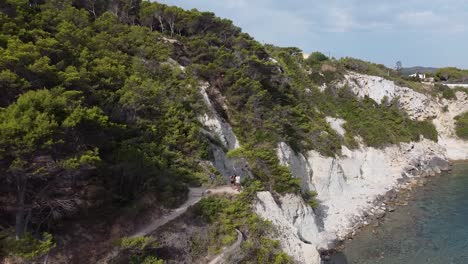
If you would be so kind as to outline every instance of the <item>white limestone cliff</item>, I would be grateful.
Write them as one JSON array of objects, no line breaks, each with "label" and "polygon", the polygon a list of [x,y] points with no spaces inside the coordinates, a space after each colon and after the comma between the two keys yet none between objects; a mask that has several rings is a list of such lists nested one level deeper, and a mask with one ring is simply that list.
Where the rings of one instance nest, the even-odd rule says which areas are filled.
[{"label": "white limestone cliff", "polygon": [[234,149],[239,147],[239,143],[229,123],[222,118],[218,113],[214,107],[208,95],[207,90],[209,87],[209,83],[205,83],[200,86],[200,92],[206,105],[209,109],[209,113],[205,113],[204,115],[199,117],[199,121],[207,127],[209,131],[213,132],[216,135],[226,148],[230,149]]},{"label": "white limestone cliff", "polygon": [[[361,225],[368,213],[375,209],[374,201],[380,196],[399,185],[399,179],[406,177],[415,177],[423,173],[434,174],[445,168],[447,163],[433,164],[432,160],[438,158],[445,159],[445,152],[443,147],[429,140],[425,140],[415,143],[406,143],[381,149],[362,147],[356,150],[350,150],[346,147],[342,147],[342,156],[336,158],[325,157],[314,151],[310,151],[305,155],[293,152],[287,144],[281,142],[278,147],[278,152],[281,163],[290,167],[291,171],[295,177],[303,179],[311,179],[307,183],[309,188],[318,192],[317,198],[320,204],[319,216],[297,196],[281,197],[280,205],[271,199],[267,199],[268,194],[258,194],[259,201],[255,207],[256,213],[274,223],[279,229],[281,234],[279,238],[282,242],[285,250],[301,263],[320,263],[312,261],[303,261],[304,257],[310,255],[310,245],[314,246],[317,253],[321,249],[328,249],[334,241],[343,239]],[[294,228],[284,228],[286,218]],[[290,245],[293,241],[300,246],[292,250]],[[304,240],[310,243],[307,247],[303,245]],[[293,210],[290,208],[302,208]]]},{"label": "white limestone cliff", "polygon": [[319,263],[320,259],[319,253],[316,249],[316,245],[322,243],[317,235],[319,233],[313,210],[298,196],[290,194],[280,197],[281,201],[278,205],[270,192],[259,192],[257,195],[258,201],[255,203],[254,208],[257,214],[271,221],[278,231],[279,236],[276,238],[280,240],[283,249],[301,263]]},{"label": "white limestone cliff", "polygon": [[[359,97],[367,96],[380,103],[385,96],[390,100],[396,98],[401,108],[407,112],[410,117],[416,120],[432,120],[439,133],[439,141],[435,142],[424,139],[420,142],[404,143],[379,149],[362,146],[354,151],[342,146],[342,155],[338,157],[325,157],[313,150],[306,153],[296,153],[284,142],[278,143],[277,154],[281,164],[288,166],[294,177],[301,179],[303,188],[317,191],[320,207],[314,212],[299,196],[289,195],[282,197],[275,201],[268,192],[258,193],[255,208],[256,213],[272,222],[279,230],[279,238],[285,251],[295,258],[298,263],[321,263],[317,259],[318,251],[333,246],[333,241],[343,239],[365,223],[366,216],[384,213],[380,204],[374,204],[377,199],[391,190],[398,189],[403,179],[427,175],[434,175],[448,169],[447,160],[468,159],[468,142],[456,138],[454,131],[454,117],[468,110],[468,99],[465,93],[458,92],[456,100],[439,100],[427,95],[416,92],[412,89],[398,86],[392,82],[379,77],[369,76],[350,72],[346,77],[346,85]],[[344,134],[341,121],[337,123],[338,119],[326,118],[330,125],[340,134]]]},{"label": "white limestone cliff", "polygon": [[454,100],[438,99],[432,97],[415,91],[409,88],[398,86],[393,82],[380,77],[349,72],[345,77],[345,81],[339,84],[343,86],[347,85],[357,96],[362,97],[367,96],[379,103],[385,96],[390,100],[396,98],[401,108],[407,112],[410,117],[416,120],[426,120],[431,119],[438,131],[439,135],[438,143],[446,149],[447,158],[451,160],[463,160],[468,159],[468,142],[461,140],[456,137],[454,132],[455,124],[454,117],[468,111],[468,94],[458,91]]},{"label": "white limestone cliff", "polygon": [[[367,216],[384,212],[380,204],[374,202],[388,191],[399,188],[403,179],[435,174],[448,169],[447,160],[468,159],[468,142],[456,138],[454,131],[454,117],[468,110],[468,98],[465,93],[457,92],[457,100],[440,100],[405,87],[401,87],[380,77],[369,76],[350,72],[346,77],[346,81],[339,85],[346,85],[359,97],[367,96],[380,103],[385,96],[389,100],[396,99],[401,109],[405,110],[413,120],[432,120],[439,133],[438,143],[424,139],[420,142],[404,143],[380,149],[361,146],[357,149],[351,150],[343,146],[340,157],[325,157],[314,151],[303,153],[296,152],[283,141],[278,144],[277,155],[281,164],[289,167],[294,177],[301,179],[301,185],[304,191],[312,190],[317,192],[320,205],[315,211],[298,195],[289,194],[275,199],[270,192],[259,192],[254,207],[255,212],[262,217],[271,221],[278,231],[276,238],[280,240],[283,249],[300,263],[320,264],[319,250],[333,247],[335,241],[343,239],[365,223]],[[228,159],[225,154],[227,150],[239,147],[239,143],[228,122],[217,113],[207,93],[208,85],[204,84],[200,91],[210,112],[199,118],[209,133],[219,138],[223,146],[213,145],[215,159],[212,165],[225,176],[244,168],[249,173],[246,164],[239,165],[239,161]],[[327,116],[326,120],[337,133],[344,137],[346,131],[343,128],[344,120]]]},{"label": "white limestone cliff", "polygon": [[[252,175],[245,160],[236,158],[228,158],[225,151],[239,148],[240,146],[239,141],[234,133],[230,124],[222,118],[215,108],[207,92],[209,85],[208,83],[204,83],[200,86],[199,90],[208,109],[208,113],[206,113],[202,116],[199,116],[199,121],[203,124],[206,129],[206,133],[212,137],[218,139],[222,145],[216,144],[211,144],[214,159],[213,162],[208,162],[222,175],[227,178],[229,175],[238,174],[244,177],[252,177]],[[228,108],[225,105],[223,107]]]}]

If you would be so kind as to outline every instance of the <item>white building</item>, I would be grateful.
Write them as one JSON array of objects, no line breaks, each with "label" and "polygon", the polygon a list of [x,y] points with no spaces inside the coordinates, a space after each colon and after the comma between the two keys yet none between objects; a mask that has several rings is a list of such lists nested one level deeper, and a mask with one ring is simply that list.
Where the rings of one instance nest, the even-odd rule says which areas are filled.
[{"label": "white building", "polygon": [[410,77],[422,79],[425,79],[426,77],[426,75],[425,74],[415,73],[408,76]]}]

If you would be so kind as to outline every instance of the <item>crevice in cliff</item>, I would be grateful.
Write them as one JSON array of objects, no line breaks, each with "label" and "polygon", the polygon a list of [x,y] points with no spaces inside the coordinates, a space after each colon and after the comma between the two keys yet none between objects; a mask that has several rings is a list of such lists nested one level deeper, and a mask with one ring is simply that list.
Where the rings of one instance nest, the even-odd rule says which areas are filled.
[{"label": "crevice in cliff", "polygon": [[306,244],[313,244],[313,243],[309,241],[304,238],[299,230],[298,230],[296,234],[298,235],[296,236],[300,239],[299,240]]}]

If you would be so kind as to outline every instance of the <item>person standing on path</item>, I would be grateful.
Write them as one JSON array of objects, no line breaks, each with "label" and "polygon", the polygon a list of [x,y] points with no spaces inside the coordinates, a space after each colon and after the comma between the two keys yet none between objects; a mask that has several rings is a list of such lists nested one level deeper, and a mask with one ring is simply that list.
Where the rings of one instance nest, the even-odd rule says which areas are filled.
[{"label": "person standing on path", "polygon": [[238,191],[240,192],[241,188],[241,177],[238,175],[236,175],[235,178],[235,182],[237,190]]},{"label": "person standing on path", "polygon": [[234,174],[230,176],[230,185],[233,190],[235,187],[235,181],[236,175]]}]

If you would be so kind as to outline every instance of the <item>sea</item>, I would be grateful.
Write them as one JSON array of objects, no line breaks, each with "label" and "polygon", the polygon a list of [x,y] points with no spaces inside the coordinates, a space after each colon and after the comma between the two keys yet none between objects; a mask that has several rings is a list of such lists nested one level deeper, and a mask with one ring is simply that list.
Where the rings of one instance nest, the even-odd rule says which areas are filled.
[{"label": "sea", "polygon": [[468,264],[468,162],[458,162],[453,165],[452,171],[429,179],[424,186],[415,188],[407,205],[396,207],[394,212],[388,212],[379,225],[372,224],[360,230],[352,240],[347,240],[339,251],[333,255],[328,263],[341,264]]}]

